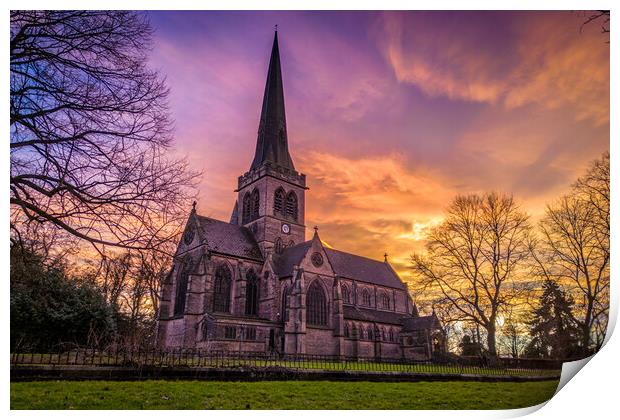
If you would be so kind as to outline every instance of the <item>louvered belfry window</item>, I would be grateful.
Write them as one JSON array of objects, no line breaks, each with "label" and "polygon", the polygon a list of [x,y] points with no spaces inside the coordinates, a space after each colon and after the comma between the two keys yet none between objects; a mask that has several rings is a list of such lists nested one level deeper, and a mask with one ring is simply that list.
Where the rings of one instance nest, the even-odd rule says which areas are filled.
[{"label": "louvered belfry window", "polygon": [[327,300],[323,288],[315,281],[310,286],[308,290],[306,299],[307,321],[308,325],[327,326]]},{"label": "louvered belfry window", "polygon": [[255,220],[259,217],[260,199],[259,191],[255,188],[252,193],[251,202],[252,203],[251,210],[251,220]]},{"label": "louvered belfry window", "polygon": [[285,192],[282,188],[278,188],[275,192],[274,197],[274,215],[283,215],[284,213]]},{"label": "louvered belfry window", "polygon": [[245,193],[243,199],[242,221],[243,225],[251,221],[251,197],[249,193]]},{"label": "louvered belfry window", "polygon": [[286,217],[291,219],[297,222],[298,216],[298,209],[297,196],[292,190],[286,197]]}]

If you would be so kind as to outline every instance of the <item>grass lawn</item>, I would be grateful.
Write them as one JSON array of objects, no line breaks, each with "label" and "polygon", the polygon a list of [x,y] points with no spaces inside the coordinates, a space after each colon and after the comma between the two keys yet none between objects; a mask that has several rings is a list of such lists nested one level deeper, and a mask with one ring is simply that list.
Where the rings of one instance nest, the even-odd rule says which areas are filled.
[{"label": "grass lawn", "polygon": [[558,381],[513,383],[507,382],[490,383],[476,382],[428,382],[406,383],[305,381],[233,382],[193,381],[172,381],[155,380],[126,382],[104,381],[65,381],[23,382],[10,383],[10,409],[495,409],[518,408],[535,405],[550,399],[555,391]]}]

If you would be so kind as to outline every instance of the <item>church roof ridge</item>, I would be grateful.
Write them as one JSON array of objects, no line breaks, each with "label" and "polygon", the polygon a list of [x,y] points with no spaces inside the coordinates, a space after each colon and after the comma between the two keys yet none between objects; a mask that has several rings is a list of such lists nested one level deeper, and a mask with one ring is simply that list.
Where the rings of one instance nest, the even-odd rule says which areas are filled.
[{"label": "church roof ridge", "polygon": [[212,252],[238,257],[246,258],[259,261],[263,261],[263,257],[259,247],[252,233],[248,228],[206,216],[194,214],[203,232],[206,243],[207,249]]},{"label": "church roof ridge", "polygon": [[[381,261],[339,250],[331,248],[324,247],[325,252],[336,275],[369,283],[404,290],[407,288],[397,274],[392,270],[390,266]],[[312,239],[284,249],[277,259],[278,273],[280,277],[286,277],[291,275],[293,266],[300,263],[305,256],[312,243]]]}]

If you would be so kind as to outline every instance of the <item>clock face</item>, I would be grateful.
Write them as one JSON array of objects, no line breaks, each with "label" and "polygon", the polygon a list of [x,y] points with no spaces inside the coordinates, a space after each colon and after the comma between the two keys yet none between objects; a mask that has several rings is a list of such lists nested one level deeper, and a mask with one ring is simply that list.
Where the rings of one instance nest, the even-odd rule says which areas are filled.
[{"label": "clock face", "polygon": [[290,226],[287,224],[282,224],[282,225],[281,229],[283,233],[288,234],[290,231]]}]

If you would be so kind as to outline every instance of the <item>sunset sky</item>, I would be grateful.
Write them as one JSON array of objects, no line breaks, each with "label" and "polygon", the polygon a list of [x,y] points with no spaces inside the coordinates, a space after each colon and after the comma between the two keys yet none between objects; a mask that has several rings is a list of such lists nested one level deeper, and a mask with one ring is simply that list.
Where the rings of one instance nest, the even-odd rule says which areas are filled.
[{"label": "sunset sky", "polygon": [[171,92],[171,112],[176,122],[175,152],[188,156],[193,167],[204,172],[198,205],[198,213],[228,221],[234,202],[237,177],[248,170],[253,156],[274,25],[278,23],[290,151],[297,170],[307,175],[306,215],[307,237],[318,224],[321,238],[335,248],[379,259],[388,251],[392,263],[406,277],[409,254],[422,249],[425,229],[441,220],[443,210],[455,195],[493,190],[512,193],[535,219],[543,212],[545,203],[559,197],[593,160],[609,149],[609,45],[596,22],[580,30],[585,14],[574,12],[204,12],[148,12],[156,34],[151,63],[166,76]]}]

